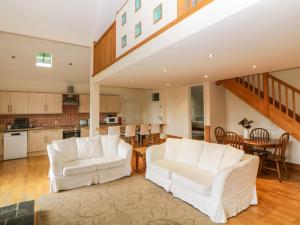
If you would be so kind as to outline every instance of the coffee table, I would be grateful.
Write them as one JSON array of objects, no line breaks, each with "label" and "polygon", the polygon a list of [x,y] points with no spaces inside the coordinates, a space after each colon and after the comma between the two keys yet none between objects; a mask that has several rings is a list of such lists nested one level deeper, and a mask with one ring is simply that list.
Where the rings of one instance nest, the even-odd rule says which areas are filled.
[{"label": "coffee table", "polygon": [[142,158],[143,159],[144,167],[145,169],[146,165],[146,153],[147,147],[142,147],[140,148],[134,148],[133,151],[134,155],[135,153],[136,161],[136,169],[137,173],[138,171],[139,158]]}]

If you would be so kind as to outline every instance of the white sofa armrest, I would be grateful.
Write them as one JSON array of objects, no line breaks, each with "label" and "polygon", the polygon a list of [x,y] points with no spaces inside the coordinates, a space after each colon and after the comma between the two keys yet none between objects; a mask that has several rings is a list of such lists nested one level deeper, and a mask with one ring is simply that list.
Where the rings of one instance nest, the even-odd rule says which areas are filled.
[{"label": "white sofa armrest", "polygon": [[158,160],[160,160],[164,158],[165,150],[165,144],[159,144],[161,145],[157,145],[149,146],[151,147],[147,148],[146,153],[146,164],[151,164],[151,162]]},{"label": "white sofa armrest", "polygon": [[248,188],[255,187],[257,174],[259,163],[259,157],[250,155],[245,155],[242,161],[241,161],[232,167],[224,169],[218,173],[214,179],[212,187],[212,197],[220,199],[224,199],[232,195],[240,192]]},{"label": "white sofa armrest", "polygon": [[49,144],[48,146],[47,144],[47,149],[49,161],[50,165],[49,176],[53,176],[55,177],[62,176],[63,174],[62,168],[62,164],[59,157],[59,152],[56,151],[53,144]]},{"label": "white sofa armrest", "polygon": [[132,146],[124,141],[125,140],[120,140],[119,144],[118,145],[118,156],[129,161],[130,162],[131,162],[132,150]]}]

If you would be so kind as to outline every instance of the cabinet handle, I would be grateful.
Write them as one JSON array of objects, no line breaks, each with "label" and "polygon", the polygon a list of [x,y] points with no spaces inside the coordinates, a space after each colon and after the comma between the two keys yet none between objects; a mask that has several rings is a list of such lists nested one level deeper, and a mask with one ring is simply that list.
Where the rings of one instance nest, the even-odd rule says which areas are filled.
[{"label": "cabinet handle", "polygon": [[10,112],[10,105],[8,105],[8,112]]}]

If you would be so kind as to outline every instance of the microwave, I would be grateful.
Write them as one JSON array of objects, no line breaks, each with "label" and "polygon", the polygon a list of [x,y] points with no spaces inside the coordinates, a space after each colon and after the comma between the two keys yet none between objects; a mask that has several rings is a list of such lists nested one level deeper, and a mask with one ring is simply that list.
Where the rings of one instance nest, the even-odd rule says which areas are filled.
[{"label": "microwave", "polygon": [[118,117],[106,117],[105,120],[106,123],[109,124],[117,124],[118,122]]}]

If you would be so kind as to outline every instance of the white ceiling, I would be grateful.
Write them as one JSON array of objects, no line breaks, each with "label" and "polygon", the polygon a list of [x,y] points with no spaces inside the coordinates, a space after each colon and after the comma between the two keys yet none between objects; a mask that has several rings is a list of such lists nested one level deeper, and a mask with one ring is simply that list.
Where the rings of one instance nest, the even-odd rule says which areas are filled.
[{"label": "white ceiling", "polygon": [[[187,37],[183,38],[177,42],[157,51],[153,54],[142,57],[144,52],[148,52],[148,49],[154,49],[156,43],[170,41],[177,38],[175,34],[180,37],[185,25],[181,25],[181,30],[176,30],[179,24],[164,33],[158,37],[122,59],[110,68],[106,70],[96,78],[102,85],[124,87],[157,89],[162,88],[166,88],[166,84],[170,82],[170,87],[173,87],[198,83],[208,80],[214,81],[231,77],[296,67],[300,66],[300,0],[259,0],[254,4],[223,19]],[[215,56],[212,58],[207,57],[211,52]],[[255,69],[251,68],[254,64],[258,67]],[[198,15],[192,15],[191,20],[195,17]],[[202,14],[201,10],[195,14]],[[200,27],[201,20],[197,21]],[[208,79],[203,78],[208,74]],[[136,62],[130,64],[129,61]],[[167,72],[162,71],[166,68]],[[186,20],[182,23],[188,23]]]},{"label": "white ceiling", "polygon": [[[19,80],[21,83],[23,80],[30,81],[38,81],[56,83],[85,84],[89,84],[90,70],[90,48],[57,42],[23,36],[0,32],[0,80]],[[53,56],[53,68],[43,68],[35,66],[35,58],[37,53],[44,52],[51,53]],[[12,55],[17,58],[12,59]],[[72,62],[72,66],[68,65]]]},{"label": "white ceiling", "polygon": [[53,40],[87,46],[91,46],[94,40],[97,40],[101,35],[114,20],[116,12],[126,0],[28,0],[24,1],[16,0],[0,0],[0,31],[10,32],[12,33],[21,34]]}]

